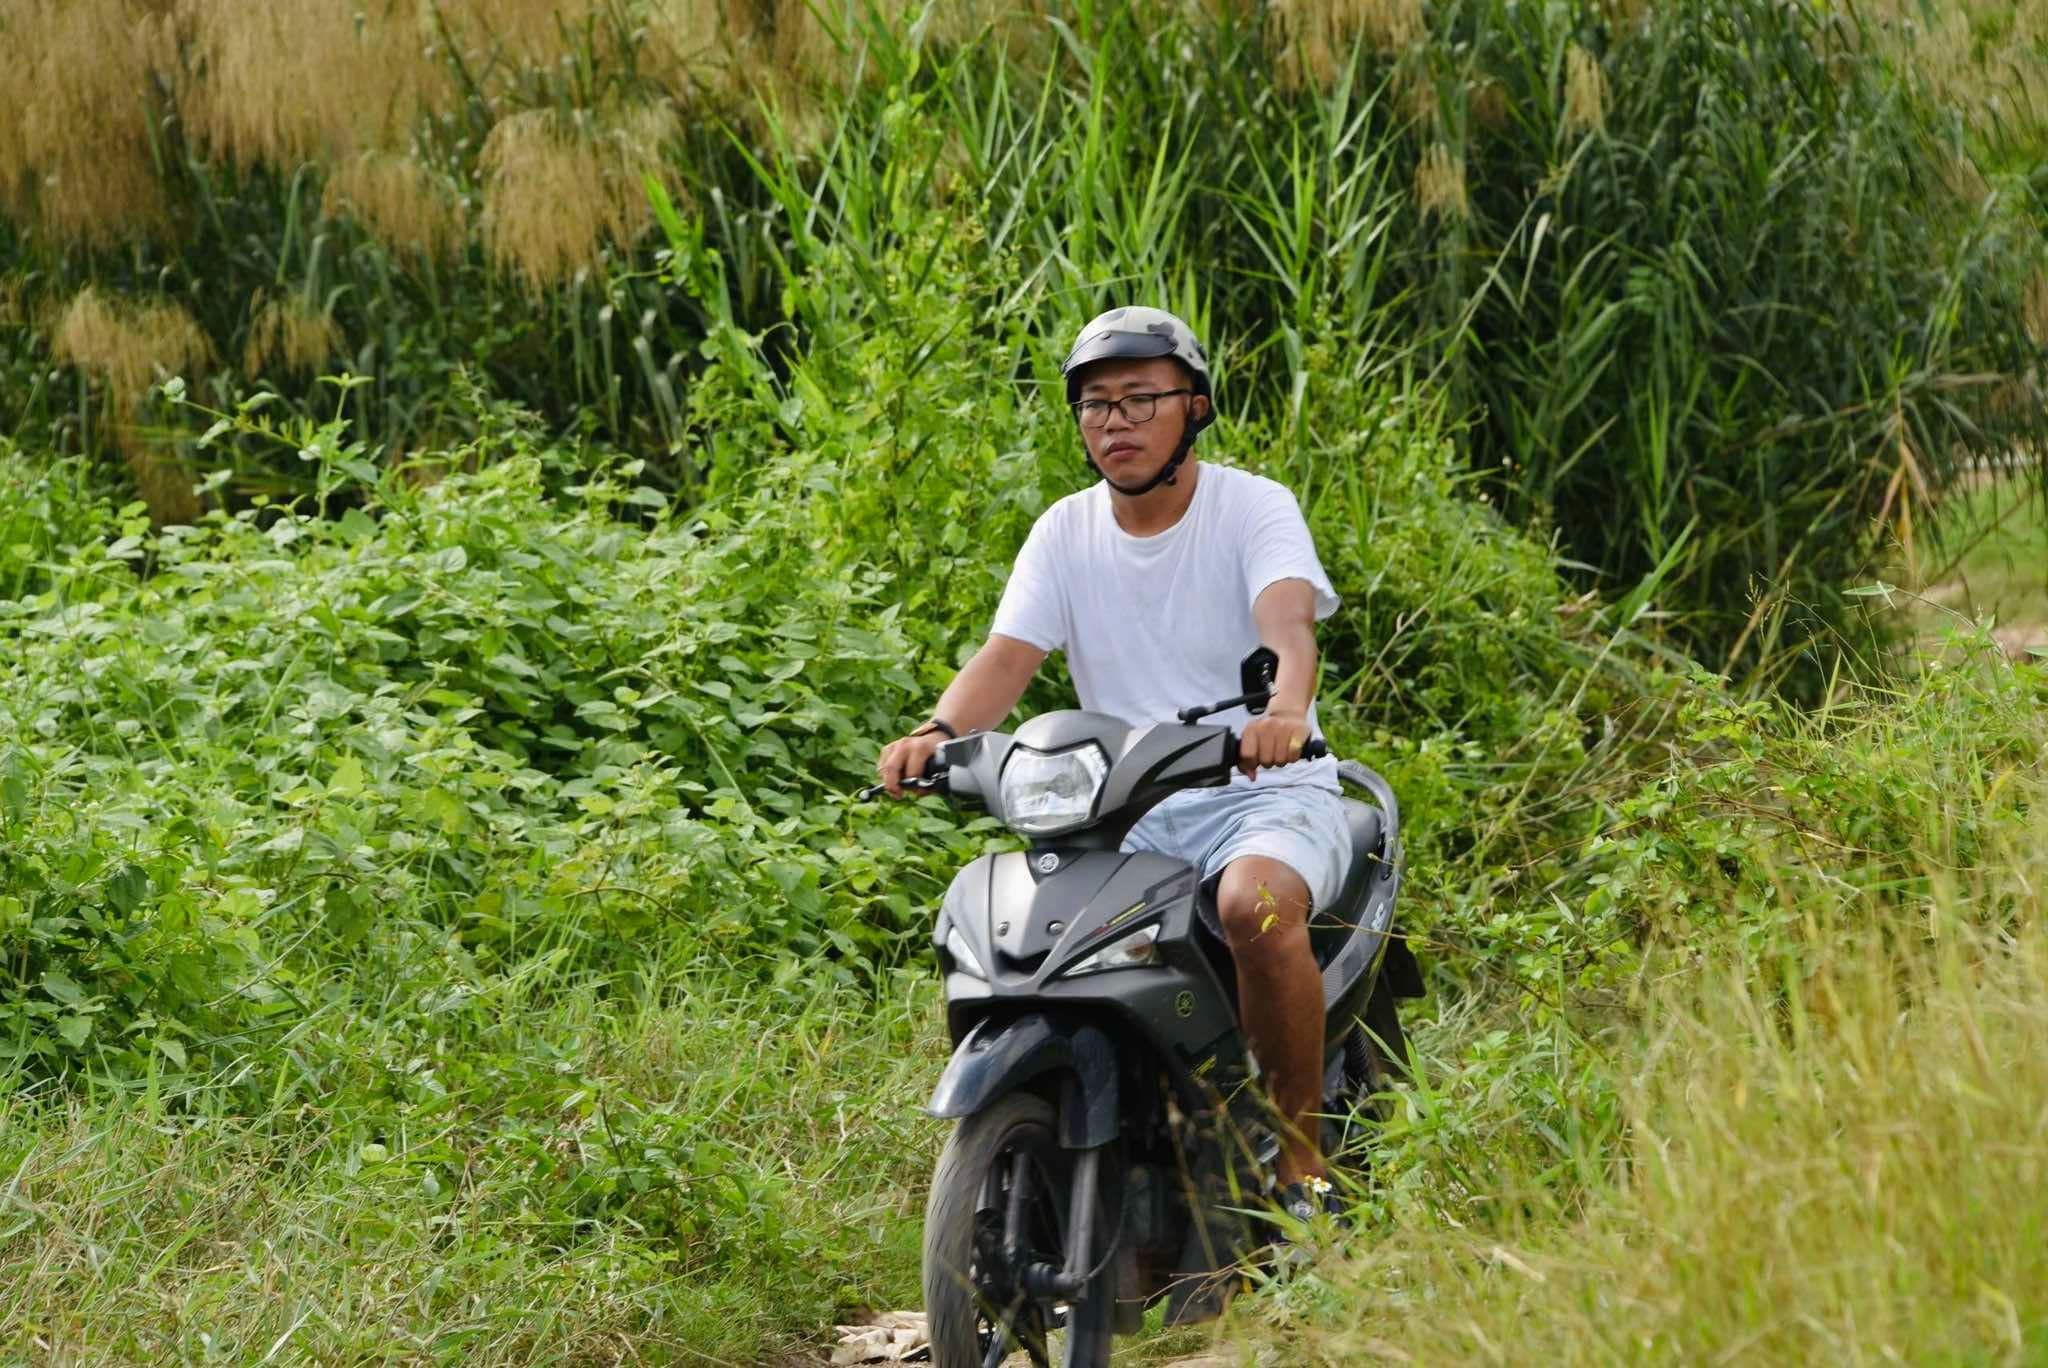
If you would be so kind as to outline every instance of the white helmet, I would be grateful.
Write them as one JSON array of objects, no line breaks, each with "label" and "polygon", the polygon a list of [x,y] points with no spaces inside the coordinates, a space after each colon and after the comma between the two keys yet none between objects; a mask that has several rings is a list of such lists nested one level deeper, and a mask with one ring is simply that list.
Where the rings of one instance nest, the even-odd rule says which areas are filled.
[{"label": "white helmet", "polygon": [[1215,420],[1215,406],[1210,373],[1203,348],[1190,327],[1178,317],[1161,309],[1138,306],[1114,308],[1089,321],[1080,331],[1061,367],[1069,405],[1079,399],[1080,371],[1095,361],[1118,358],[1145,358],[1169,356],[1183,364],[1192,375],[1191,389],[1208,400],[1207,412],[1192,424],[1197,433]]}]

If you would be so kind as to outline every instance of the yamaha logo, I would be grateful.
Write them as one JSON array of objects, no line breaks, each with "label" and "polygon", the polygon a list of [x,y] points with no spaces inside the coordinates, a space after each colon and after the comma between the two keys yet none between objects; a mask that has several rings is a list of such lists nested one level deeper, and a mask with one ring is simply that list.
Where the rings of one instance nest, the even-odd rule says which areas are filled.
[{"label": "yamaha logo", "polygon": [[1037,858],[1036,866],[1040,873],[1049,874],[1057,870],[1060,863],[1060,858],[1056,853],[1046,852]]}]

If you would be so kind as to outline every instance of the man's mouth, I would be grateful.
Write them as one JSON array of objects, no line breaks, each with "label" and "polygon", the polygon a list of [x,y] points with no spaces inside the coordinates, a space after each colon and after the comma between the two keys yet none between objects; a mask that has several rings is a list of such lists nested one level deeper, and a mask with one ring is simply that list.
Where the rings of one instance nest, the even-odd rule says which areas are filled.
[{"label": "man's mouth", "polygon": [[1142,448],[1134,443],[1112,443],[1104,450],[1104,459],[1111,459],[1125,458],[1141,454]]}]

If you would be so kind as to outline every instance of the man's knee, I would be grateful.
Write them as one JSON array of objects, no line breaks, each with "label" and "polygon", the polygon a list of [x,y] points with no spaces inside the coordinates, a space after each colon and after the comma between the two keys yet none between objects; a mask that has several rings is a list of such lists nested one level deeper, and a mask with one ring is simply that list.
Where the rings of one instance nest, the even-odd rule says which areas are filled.
[{"label": "man's knee", "polygon": [[1217,893],[1217,913],[1226,942],[1235,954],[1277,946],[1306,925],[1311,895],[1303,879],[1286,865],[1266,857],[1248,857],[1231,862],[1220,881]]}]

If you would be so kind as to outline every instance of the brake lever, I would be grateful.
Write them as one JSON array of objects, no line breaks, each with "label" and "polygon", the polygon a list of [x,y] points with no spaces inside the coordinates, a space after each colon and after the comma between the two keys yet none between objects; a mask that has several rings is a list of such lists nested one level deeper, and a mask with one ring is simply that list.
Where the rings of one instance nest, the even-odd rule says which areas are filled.
[{"label": "brake lever", "polygon": [[[901,781],[902,787],[923,792],[947,792],[947,776],[942,770],[939,774],[925,778],[906,778]],[[860,790],[855,800],[861,802],[873,801],[888,792],[886,785],[876,784]]]}]

